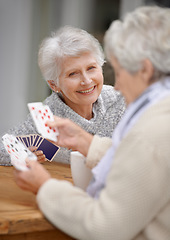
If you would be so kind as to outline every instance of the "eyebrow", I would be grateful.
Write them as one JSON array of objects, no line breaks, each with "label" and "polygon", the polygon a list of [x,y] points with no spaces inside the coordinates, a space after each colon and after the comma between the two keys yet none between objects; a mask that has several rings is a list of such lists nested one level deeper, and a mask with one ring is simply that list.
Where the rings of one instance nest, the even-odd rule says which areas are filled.
[{"label": "eyebrow", "polygon": [[[66,75],[72,72],[77,72],[75,71],[79,70],[79,68],[70,68],[72,69],[68,69],[65,73],[65,75]],[[96,65],[97,67],[97,62],[94,62],[94,61],[90,63],[85,67],[88,67],[92,65]]]}]

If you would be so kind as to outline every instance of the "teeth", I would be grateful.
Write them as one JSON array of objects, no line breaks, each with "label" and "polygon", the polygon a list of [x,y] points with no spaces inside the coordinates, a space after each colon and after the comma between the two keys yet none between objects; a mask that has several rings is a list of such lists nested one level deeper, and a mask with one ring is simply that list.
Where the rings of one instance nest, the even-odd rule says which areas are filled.
[{"label": "teeth", "polygon": [[94,88],[93,86],[91,89],[83,91],[78,91],[81,93],[87,93],[91,92]]}]

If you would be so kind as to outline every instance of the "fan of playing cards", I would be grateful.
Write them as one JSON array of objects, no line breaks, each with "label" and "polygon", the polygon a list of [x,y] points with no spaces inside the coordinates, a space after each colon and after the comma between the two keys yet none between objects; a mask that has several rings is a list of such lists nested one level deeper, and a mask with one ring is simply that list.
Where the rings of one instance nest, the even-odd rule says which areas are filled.
[{"label": "fan of playing cards", "polygon": [[30,134],[28,135],[16,136],[17,140],[18,140],[23,143],[26,148],[28,148],[32,146],[34,146],[38,149],[35,151],[41,150],[45,154],[46,158],[48,161],[52,161],[55,156],[59,150],[59,147],[49,141],[38,134]]},{"label": "fan of playing cards", "polygon": [[54,119],[53,114],[48,106],[49,105],[44,105],[40,102],[36,102],[34,103],[28,103],[28,106],[29,110],[34,122],[38,132],[45,138],[49,139],[56,142],[57,140],[58,132],[56,128],[51,128],[46,125],[46,121],[48,120],[53,121]]},{"label": "fan of playing cards", "polygon": [[26,158],[29,158],[29,160],[37,160],[37,159],[36,155],[31,152],[28,148],[26,148],[22,142],[18,141],[16,137],[12,135],[6,134],[2,137],[2,140],[6,150],[9,154],[11,158],[11,162],[12,164],[16,169],[24,171],[28,169],[27,165],[26,164]]}]

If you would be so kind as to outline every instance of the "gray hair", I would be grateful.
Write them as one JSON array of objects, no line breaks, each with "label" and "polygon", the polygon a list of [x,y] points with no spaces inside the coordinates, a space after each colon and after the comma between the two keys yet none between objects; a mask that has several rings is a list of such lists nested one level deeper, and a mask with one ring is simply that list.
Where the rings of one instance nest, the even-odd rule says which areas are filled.
[{"label": "gray hair", "polygon": [[154,68],[154,74],[153,78],[158,78],[158,77],[170,74],[170,9],[166,8],[162,8],[157,6],[146,6],[135,9],[135,11],[126,15],[124,21],[117,20],[113,22],[107,31],[104,38],[105,52],[108,59],[110,60],[113,55],[118,61],[123,68],[132,73],[136,72],[142,68],[142,64],[144,59],[148,59],[151,61]]},{"label": "gray hair", "polygon": [[95,57],[97,62],[101,67],[104,63],[104,54],[101,46],[97,39],[90,34],[84,30],[70,26],[61,27],[57,32],[53,32],[49,38],[47,38],[41,43],[39,51],[38,62],[40,69],[45,80],[52,80],[58,82],[58,78],[61,72],[61,64],[65,57],[76,57],[83,53],[87,52],[91,52]]}]

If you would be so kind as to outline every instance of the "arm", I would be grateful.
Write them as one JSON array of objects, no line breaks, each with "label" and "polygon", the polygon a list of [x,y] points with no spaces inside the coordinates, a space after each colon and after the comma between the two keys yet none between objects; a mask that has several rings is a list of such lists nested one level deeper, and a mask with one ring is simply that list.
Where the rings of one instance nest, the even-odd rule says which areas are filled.
[{"label": "arm", "polygon": [[94,136],[89,147],[88,152],[86,159],[86,163],[87,167],[92,168],[96,166],[97,164],[102,158],[105,154],[107,150],[111,147],[112,143],[112,139],[105,137],[99,137],[98,135],[94,135]]},{"label": "arm", "polygon": [[[36,162],[30,162],[30,171],[24,172],[20,172],[18,184],[23,188],[36,193],[38,190],[37,199],[38,205],[45,216],[57,227],[74,237],[80,239],[98,240],[103,239],[115,239],[119,240],[128,239],[126,240],[134,239],[136,235],[145,230],[148,223],[154,219],[162,208],[166,205],[170,198],[169,182],[170,180],[170,171],[167,166],[167,162],[161,159],[165,159],[169,160],[170,151],[169,147],[169,141],[164,141],[163,149],[159,148],[160,144],[155,145],[146,137],[144,142],[141,139],[141,134],[133,135],[125,139],[118,149],[114,159],[114,163],[111,168],[106,181],[106,186],[101,192],[98,200],[91,198],[87,193],[80,189],[73,186],[71,183],[50,178],[45,170],[40,169],[41,165]],[[160,150],[162,154],[160,156]],[[38,187],[34,187],[38,184]]]},{"label": "arm", "polygon": [[[159,154],[155,147],[148,148],[150,142],[143,143],[139,138],[131,139],[128,138],[119,148],[114,160],[114,163],[107,177],[106,187],[102,190],[98,200],[93,199],[80,189],[74,187],[69,183],[52,179],[46,182],[39,190],[37,197],[37,201],[40,208],[44,214],[53,224],[74,237],[80,239],[98,240],[103,239],[115,239],[119,240],[128,239],[134,239],[136,235],[143,231],[149,222],[156,217],[161,208],[166,205],[170,198],[169,184],[170,178],[170,173],[165,162],[162,162],[162,158]],[[164,155],[170,154],[166,152]],[[164,198],[161,196],[167,196]]]},{"label": "arm", "polygon": [[54,116],[54,120],[53,122],[49,121],[47,123],[48,126],[54,128],[56,126],[59,132],[59,136],[57,138],[57,142],[56,144],[62,147],[78,151],[84,155],[85,156],[87,156],[88,150],[93,138],[93,135],[85,131],[80,127],[76,124],[71,121],[71,120]]},{"label": "arm", "polygon": [[71,121],[72,120],[60,118],[55,116],[54,118],[54,122],[47,122],[47,124],[51,127],[57,127],[59,132],[58,141],[57,140],[57,145],[70,149],[78,151],[88,158],[86,158],[86,164],[89,168],[93,168],[100,160],[111,145],[113,141],[109,138],[104,137],[102,138],[96,135],[94,136],[88,133],[76,124]]},{"label": "arm", "polygon": [[[41,210],[48,219],[57,227],[76,238],[93,240],[108,239],[126,240],[141,238],[153,238],[154,234],[167,233],[165,225],[169,227],[169,220],[168,216],[169,212],[170,190],[169,186],[170,178],[169,158],[170,154],[169,141],[169,119],[166,114],[161,117],[159,113],[157,119],[151,111],[151,115],[146,115],[146,120],[141,122],[136,129],[132,130],[122,142],[116,152],[112,166],[106,180],[105,188],[101,192],[99,198],[95,200],[82,190],[74,187],[69,183],[65,181],[61,181],[49,178],[39,189],[37,196],[37,201]],[[161,215],[162,211],[167,212],[165,218]],[[154,119],[149,124],[150,118]],[[148,233],[150,237],[146,237]],[[161,125],[161,128],[156,127]],[[160,224],[156,221],[159,220]],[[153,231],[153,235],[150,235]]]}]

